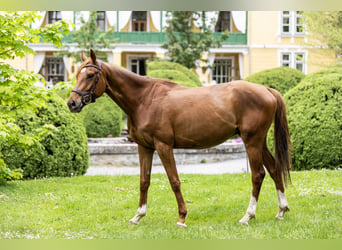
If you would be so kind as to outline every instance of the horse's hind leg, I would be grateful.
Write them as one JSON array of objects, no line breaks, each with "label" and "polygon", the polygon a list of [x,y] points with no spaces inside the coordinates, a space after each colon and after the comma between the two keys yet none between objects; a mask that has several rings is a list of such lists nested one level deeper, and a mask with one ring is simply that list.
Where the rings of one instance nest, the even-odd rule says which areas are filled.
[{"label": "horse's hind leg", "polygon": [[285,212],[289,211],[288,203],[285,194],[285,190],[282,178],[281,177],[280,173],[277,173],[276,169],[275,160],[274,158],[267,147],[266,141],[264,144],[263,153],[263,162],[275,184],[276,189],[278,197],[278,201],[279,209],[277,216],[276,214],[276,219],[282,220]]},{"label": "horse's hind leg", "polygon": [[262,154],[262,144],[255,142],[257,143],[253,143],[247,142],[249,143],[245,143],[248,156],[250,164],[252,176],[252,182],[253,186],[252,193],[249,205],[247,209],[246,213],[243,218],[239,221],[242,225],[248,225],[249,220],[253,218],[255,218],[256,212],[256,208],[259,195],[262,183],[265,175],[265,171],[263,167]]},{"label": "horse's hind leg", "polygon": [[135,216],[129,221],[129,224],[138,224],[140,219],[146,216],[147,210],[146,203],[147,205],[147,196],[148,190],[150,183],[151,169],[154,150],[150,149],[144,147],[139,145],[138,148],[139,157],[140,165],[140,194],[139,207],[137,211]]}]

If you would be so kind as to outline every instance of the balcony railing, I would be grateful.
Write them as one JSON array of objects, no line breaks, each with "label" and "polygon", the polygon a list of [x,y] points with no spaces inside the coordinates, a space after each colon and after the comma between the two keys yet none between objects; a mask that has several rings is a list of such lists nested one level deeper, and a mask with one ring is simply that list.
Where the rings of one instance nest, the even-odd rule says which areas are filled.
[{"label": "balcony railing", "polygon": [[[162,32],[114,32],[111,38],[118,44],[122,43],[139,44],[161,44],[167,41],[166,33]],[[247,35],[242,33],[229,33],[229,37],[222,43],[228,45],[243,45],[247,44]],[[71,42],[71,35],[63,39],[64,42]],[[214,37],[219,37],[222,33],[213,33]]]}]

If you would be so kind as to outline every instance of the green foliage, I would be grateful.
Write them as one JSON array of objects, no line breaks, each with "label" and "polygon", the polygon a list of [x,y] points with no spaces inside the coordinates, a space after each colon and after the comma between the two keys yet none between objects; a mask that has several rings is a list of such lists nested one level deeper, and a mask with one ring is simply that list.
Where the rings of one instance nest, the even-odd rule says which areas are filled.
[{"label": "green foliage", "polygon": [[[304,11],[303,14],[304,15],[303,22],[307,31],[306,34],[312,42],[308,45],[318,46],[317,45],[330,49],[334,51],[336,55],[341,55],[342,37],[342,11]],[[340,60],[339,57],[336,57],[337,60]]]},{"label": "green foliage", "polygon": [[289,127],[293,144],[293,162],[294,168],[299,170],[315,168],[317,169],[342,167],[342,144],[340,143],[342,136],[342,70],[338,73],[332,73],[322,74],[322,72],[310,75],[301,82],[298,86],[291,90],[284,96],[287,104],[289,117]]},{"label": "green foliage", "polygon": [[[342,68],[331,68],[333,69],[323,70],[309,75],[305,78],[295,87],[288,91],[284,97],[287,107],[289,127],[293,149],[292,150],[292,157],[293,169],[298,170],[327,168],[328,169],[334,169],[342,166],[342,144],[340,143],[342,136]],[[273,130],[270,130],[268,137],[268,144],[273,149]]]},{"label": "green foliage", "polygon": [[60,56],[66,55],[65,56],[74,58],[77,62],[81,61],[80,51],[87,52],[91,47],[100,59],[107,57],[105,52],[103,52],[103,49],[114,49],[113,43],[116,42],[112,38],[114,30],[110,29],[106,31],[102,31],[97,25],[97,11],[91,11],[89,19],[86,23],[83,18],[84,17],[80,17],[81,22],[81,26],[79,30],[74,30],[69,34],[71,35],[63,40],[69,44],[77,44],[75,49],[75,45],[64,45],[63,47],[64,51],[59,53]]},{"label": "green foliage", "polygon": [[92,137],[97,138],[102,137],[106,137],[111,134],[113,137],[121,135],[122,117],[122,111],[112,99],[105,94],[103,97],[97,99],[95,103],[90,104],[84,107],[80,115],[87,132],[88,137]]},{"label": "green foliage", "polygon": [[[6,165],[11,169],[22,169],[24,178],[38,178],[58,176],[64,176],[81,175],[85,173],[88,167],[88,161],[89,157],[88,153],[86,133],[81,121],[73,114],[69,112],[63,100],[59,96],[48,94],[45,100],[47,104],[38,108],[37,112],[26,110],[17,113],[16,122],[24,135],[37,135],[40,141],[26,141],[30,146],[27,148],[18,147],[16,142],[6,144],[2,148],[1,152]],[[25,139],[31,140],[29,136]]]},{"label": "green foliage", "polygon": [[261,84],[265,86],[273,88],[277,90],[282,94],[284,94],[290,89],[297,85],[305,76],[302,72],[288,67],[276,67],[278,68],[269,69],[253,74],[244,79],[244,80],[255,83]]},{"label": "green foliage", "polygon": [[[196,68],[198,61],[208,62],[208,60],[202,58],[203,53],[209,51],[209,49],[221,47],[221,42],[228,38],[228,33],[222,33],[221,37],[217,39],[212,35],[211,26],[214,23],[208,23],[204,22],[200,27],[196,27],[195,23],[200,20],[206,20],[205,12],[184,11],[171,11],[166,13],[169,18],[167,21],[168,25],[165,31],[167,36],[168,40],[162,47],[168,50],[168,55],[171,61],[181,64],[190,69],[192,68]],[[201,32],[195,32],[197,28]]]},{"label": "green foliage", "polygon": [[[7,59],[13,59],[17,57],[22,57],[35,52],[28,45],[32,43],[37,43],[41,41],[50,42],[59,47],[61,46],[61,38],[69,32],[68,28],[69,24],[64,21],[62,21],[47,25],[43,28],[35,29],[31,29],[31,23],[36,19],[42,18],[37,12],[3,12],[0,17],[0,79],[0,153],[3,145],[10,143],[14,143],[19,147],[28,147],[39,142],[39,136],[34,134],[24,134],[16,123],[16,118],[18,113],[22,113],[36,111],[40,108],[45,106],[44,98],[47,94],[38,88],[32,88],[35,82],[41,81],[44,82],[42,78],[29,72],[15,69],[3,61]],[[16,178],[20,178],[19,170],[12,171],[8,169],[0,154],[0,181]]]},{"label": "green foliage", "polygon": [[147,63],[147,74],[149,77],[158,78],[168,79],[184,86],[189,87],[197,87],[202,86],[202,85],[198,77],[191,71],[187,68],[177,63],[166,61],[151,61]]},{"label": "green foliage", "polygon": [[1,28],[0,43],[0,59],[13,59],[16,57],[24,57],[25,55],[34,53],[33,49],[28,46],[29,43],[38,43],[42,40],[44,42],[51,42],[60,48],[62,44],[61,38],[69,33],[69,23],[62,20],[53,24],[49,24],[42,28],[36,29],[31,29],[30,24],[36,19],[41,19],[42,17],[36,12],[25,12],[21,13],[13,12],[8,12],[0,15],[0,24]]}]

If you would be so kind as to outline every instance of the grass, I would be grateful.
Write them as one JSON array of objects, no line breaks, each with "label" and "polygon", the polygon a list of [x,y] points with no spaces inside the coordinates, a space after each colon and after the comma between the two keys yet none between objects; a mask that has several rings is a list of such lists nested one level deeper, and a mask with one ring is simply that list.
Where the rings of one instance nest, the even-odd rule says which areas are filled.
[{"label": "grass", "polygon": [[283,221],[273,219],[277,212],[277,198],[273,182],[268,175],[265,179],[260,196],[257,211],[257,219],[250,221],[250,227],[240,226],[238,222],[247,208],[250,196],[251,183],[249,174],[199,175],[181,175],[183,195],[187,202],[188,216],[186,221],[188,228],[179,230],[176,226],[178,216],[176,202],[166,176],[161,174],[153,174],[149,192],[147,217],[141,220],[138,226],[128,225],[128,221],[135,215],[139,197],[139,176],[88,176],[25,181],[16,181],[0,187],[0,239],[97,239],[101,238],[118,239],[339,239],[342,235],[342,171],[339,170],[292,172],[292,185],[287,190],[287,197],[291,211],[285,217]]}]

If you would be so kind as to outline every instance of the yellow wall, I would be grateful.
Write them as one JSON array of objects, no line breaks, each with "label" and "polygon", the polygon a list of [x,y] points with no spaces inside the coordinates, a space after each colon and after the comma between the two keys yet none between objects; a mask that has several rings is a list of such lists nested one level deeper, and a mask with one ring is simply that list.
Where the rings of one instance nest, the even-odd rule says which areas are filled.
[{"label": "yellow wall", "polygon": [[26,70],[31,71],[35,70],[33,68],[34,62],[33,55],[31,54],[29,54],[22,58],[20,58],[18,57],[13,60],[5,60],[5,63],[7,63],[11,65],[13,67],[20,70]]},{"label": "yellow wall", "polygon": [[113,62],[109,62],[115,65],[122,65],[121,62],[121,53],[113,53]]},{"label": "yellow wall", "polygon": [[[307,67],[307,73],[311,73],[332,64],[335,60],[334,55],[331,51],[316,49],[308,49],[307,43],[311,42],[299,36],[287,37],[281,35],[280,18],[280,11],[250,11],[248,14],[248,45],[251,47],[250,54],[244,57],[244,77],[263,70],[280,66],[279,65],[279,55],[278,51],[283,51],[287,49],[289,51],[307,51],[307,61],[305,62]],[[264,46],[266,48],[260,48],[260,46]],[[248,68],[250,62],[251,69]]]},{"label": "yellow wall", "polygon": [[[251,67],[250,72],[251,74],[256,73],[263,70],[271,68],[278,67],[278,50],[276,49],[251,49],[250,52]],[[244,76],[245,78],[248,74]]]},{"label": "yellow wall", "polygon": [[273,44],[277,43],[278,39],[277,35],[279,22],[278,11],[248,11],[248,26],[249,44]]}]

